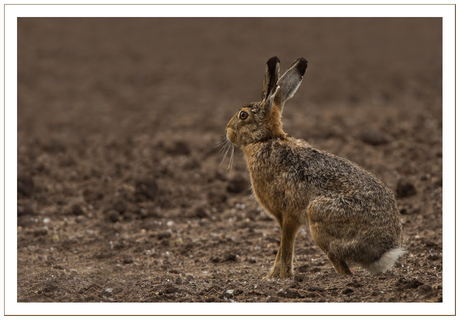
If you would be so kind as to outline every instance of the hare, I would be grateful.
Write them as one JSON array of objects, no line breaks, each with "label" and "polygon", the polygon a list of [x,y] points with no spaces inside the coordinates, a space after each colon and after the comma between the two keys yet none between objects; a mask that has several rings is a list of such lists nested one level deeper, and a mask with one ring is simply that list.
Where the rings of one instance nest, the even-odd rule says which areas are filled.
[{"label": "hare", "polygon": [[243,150],[249,171],[253,192],[261,207],[275,217],[281,228],[281,243],[275,259],[274,266],[265,278],[282,277],[291,277],[293,273],[294,242],[298,231],[304,224],[308,224],[313,239],[327,256],[337,273],[344,275],[352,274],[347,263],[354,263],[366,269],[372,274],[378,274],[389,269],[405,251],[401,248],[402,238],[402,226],[394,194],[381,181],[351,161],[314,148],[303,140],[290,137],[283,131],[281,117],[285,102],[293,96],[300,85],[307,68],[307,60],[299,57],[280,78],[280,61],[276,56],[267,61],[261,101],[245,105],[232,117],[226,128],[226,136],[229,141]]}]

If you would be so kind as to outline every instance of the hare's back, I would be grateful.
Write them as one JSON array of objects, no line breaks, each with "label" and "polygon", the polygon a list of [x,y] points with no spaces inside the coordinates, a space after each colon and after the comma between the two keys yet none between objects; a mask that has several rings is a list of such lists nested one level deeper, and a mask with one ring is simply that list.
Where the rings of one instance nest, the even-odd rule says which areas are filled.
[{"label": "hare's back", "polygon": [[288,177],[297,183],[306,186],[312,197],[315,194],[323,196],[338,196],[346,198],[367,198],[366,201],[372,201],[372,197],[377,199],[388,198],[394,199],[392,192],[378,179],[373,175],[349,160],[334,155],[312,147],[303,140],[295,139],[289,139],[284,141],[273,141],[273,145],[267,148],[267,152],[271,153],[270,157],[273,162],[275,171],[284,177]]}]

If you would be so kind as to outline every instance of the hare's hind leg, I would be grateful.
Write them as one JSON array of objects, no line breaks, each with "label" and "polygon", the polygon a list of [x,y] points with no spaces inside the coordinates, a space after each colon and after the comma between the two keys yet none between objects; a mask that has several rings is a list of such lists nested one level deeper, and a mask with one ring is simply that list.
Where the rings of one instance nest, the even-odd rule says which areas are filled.
[{"label": "hare's hind leg", "polygon": [[352,274],[344,259],[344,253],[348,251],[344,247],[342,232],[346,232],[343,221],[337,221],[333,218],[339,209],[334,203],[332,199],[325,198],[313,200],[307,208],[307,213],[311,234],[316,243],[326,254],[333,265],[336,272],[342,275],[348,275]]},{"label": "hare's hind leg", "polygon": [[329,259],[333,265],[335,271],[341,275],[351,275],[352,273],[349,268],[345,261],[341,260],[336,258],[335,255],[330,252],[327,255]]},{"label": "hare's hind leg", "polygon": [[344,260],[340,259],[339,256],[334,252],[340,251],[336,241],[331,241],[330,236],[325,229],[321,227],[321,224],[310,224],[310,230],[313,238],[317,244],[326,254],[328,258],[331,262],[336,272],[342,275],[348,275],[352,274],[347,264]]},{"label": "hare's hind leg", "polygon": [[274,265],[269,274],[263,278],[267,279],[277,277],[293,277],[293,265],[294,249],[295,239],[301,225],[296,219],[291,219],[287,218],[279,221],[281,229],[281,241],[279,249],[277,255],[275,259]]}]

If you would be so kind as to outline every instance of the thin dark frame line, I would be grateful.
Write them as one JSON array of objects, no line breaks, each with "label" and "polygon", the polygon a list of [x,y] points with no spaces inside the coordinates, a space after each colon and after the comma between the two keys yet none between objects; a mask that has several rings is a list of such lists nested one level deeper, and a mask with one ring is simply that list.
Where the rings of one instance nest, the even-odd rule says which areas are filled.
[{"label": "thin dark frame line", "polygon": [[455,95],[454,99],[455,121],[455,130],[454,128],[455,136],[455,148],[454,146],[455,154],[455,185],[454,189],[455,197],[454,195],[455,203],[455,207],[454,211],[455,213],[454,217],[455,221],[455,233],[454,237],[455,241],[454,243],[455,253],[455,277],[454,275],[455,282],[454,286],[455,290],[454,297],[454,313],[456,316],[457,304],[457,275],[456,271],[457,263],[456,264],[457,258],[457,249],[456,251],[457,237],[456,229],[457,223],[456,215],[457,201],[456,197],[457,191],[457,186],[456,182],[457,174],[457,165],[456,167],[457,159],[457,150],[456,145],[457,129],[456,124],[457,114],[456,110],[457,104],[457,73],[456,75],[457,67],[456,69],[457,63],[457,52],[456,47],[457,49],[456,43],[457,45],[456,38],[456,3],[454,6],[454,44],[455,60],[454,64],[455,68],[455,77],[454,81]]},{"label": "thin dark frame line", "polygon": [[92,317],[99,316],[122,317],[132,316],[137,317],[153,317],[157,316],[166,317],[185,317],[189,316],[196,317],[208,317],[206,316],[214,317],[226,317],[245,316],[272,317],[306,317],[310,316],[319,317],[331,317],[333,316],[338,317],[342,316],[347,317],[368,317],[372,316],[377,317],[400,317],[404,316],[413,317],[435,317],[442,316],[440,317],[455,316],[453,315],[254,315],[250,314],[234,315],[218,315],[220,314],[212,315],[181,315],[183,314],[175,315],[165,315],[161,314],[157,315],[156,314],[148,315],[105,315],[95,314],[93,315],[90,314],[86,315],[8,315],[11,316],[28,316],[55,317],[53,316],[60,317],[73,317],[71,316],[80,317],[90,316]]},{"label": "thin dark frame line", "polygon": [[4,277],[4,317],[6,314],[6,267],[6,216],[6,175],[5,177],[6,171],[6,68],[5,70],[6,64],[6,9],[6,5],[4,5],[4,77],[3,75],[4,81],[4,85],[3,89],[4,93],[4,111],[3,109],[4,117],[4,124],[3,122],[4,128],[4,168],[3,167],[4,181],[3,183],[4,187],[4,214],[3,218],[4,222]]},{"label": "thin dark frame line", "polygon": [[[60,6],[65,5],[108,5],[115,6],[141,5],[172,6],[170,5],[187,6],[197,5],[204,6],[238,5],[269,6],[294,5],[301,5],[303,6],[312,5],[316,6],[321,5],[332,5],[337,6],[354,5],[358,6],[383,5],[405,5],[430,6],[434,5],[438,6],[440,5],[454,5],[454,49],[455,57],[454,64],[455,68],[454,85],[455,90],[454,95],[454,110],[455,118],[454,120],[455,126],[454,130],[455,134],[454,140],[455,160],[455,179],[454,194],[456,195],[457,191],[456,184],[457,169],[456,164],[456,150],[456,135],[457,131],[456,124],[457,89],[456,72],[456,4],[450,4],[447,3],[443,4],[4,4],[4,84],[3,88],[4,94],[4,124],[4,169],[4,218],[3,216],[4,223],[4,316],[6,316],[6,288],[5,284],[6,276],[6,236],[5,232],[6,228],[6,146],[6,63],[6,6],[29,5],[37,6],[38,5]],[[456,220],[457,222],[456,216],[457,200],[455,196],[454,203],[455,219],[454,236],[455,242],[454,246],[455,250],[455,267],[456,267]],[[456,293],[456,282],[457,276],[455,268],[455,273],[454,277],[455,281],[454,289],[454,316],[456,316],[456,304],[457,298]],[[216,316],[214,315],[188,315],[191,316]],[[369,316],[367,315],[346,315],[349,316]],[[62,315],[44,315],[47,316],[64,316]],[[242,316],[257,316],[255,315],[239,315]],[[86,315],[89,316],[102,316],[100,315]],[[219,315],[222,316],[235,316],[233,315]],[[24,315],[12,315],[15,316],[26,316]],[[168,316],[179,316],[177,315],[165,315]],[[280,316],[278,315],[266,315],[269,316]],[[387,316],[385,315],[373,315],[376,316]],[[420,315],[423,316],[434,316],[432,315]],[[127,316],[125,315],[114,315],[117,316]],[[318,315],[321,316],[331,316],[329,315]],[[402,315],[392,315],[395,316],[404,316]],[[417,316],[415,315],[405,315],[408,316]],[[440,315],[443,316],[452,316],[450,315]],[[72,316],[80,316],[78,315],[69,315]],[[136,315],[139,316],[146,316],[144,315]],[[290,315],[293,316],[300,316],[298,315]]]},{"label": "thin dark frame line", "polygon": [[345,4],[333,4],[335,3],[323,4],[318,3],[314,4],[297,4],[293,3],[283,4],[261,4],[241,3],[237,4],[233,3],[212,4],[200,3],[194,4],[182,3],[166,4],[168,3],[154,4],[142,4],[138,3],[134,4],[99,4],[95,3],[89,4],[83,4],[79,3],[73,4],[30,4],[24,3],[22,4],[3,4],[6,5],[27,5],[32,6],[46,5],[53,6],[82,5],[89,6],[87,5],[103,6],[107,5],[114,6],[154,6],[212,6],[240,6],[244,5],[253,6],[286,6],[284,5],[293,6],[351,6],[381,6],[385,5],[392,6],[398,5],[403,6],[431,6],[448,5],[452,5],[456,6],[456,4],[443,3],[441,4],[412,4],[408,3],[406,4],[398,3],[390,4],[386,3],[376,4],[361,4],[357,3]]}]

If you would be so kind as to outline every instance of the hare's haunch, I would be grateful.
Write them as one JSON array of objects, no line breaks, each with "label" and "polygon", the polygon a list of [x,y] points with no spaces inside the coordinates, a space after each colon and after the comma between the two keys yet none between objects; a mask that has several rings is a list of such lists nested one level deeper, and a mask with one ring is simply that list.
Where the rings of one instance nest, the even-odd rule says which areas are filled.
[{"label": "hare's haunch", "polygon": [[307,69],[307,61],[303,58],[297,59],[280,78],[280,63],[278,57],[272,57],[267,63],[262,95],[262,101],[243,106],[230,121],[226,128],[227,139],[234,144],[241,147],[245,155],[250,175],[253,192],[261,206],[276,218],[281,228],[281,241],[274,265],[267,277],[289,277],[293,275],[294,242],[301,225],[308,224],[313,238],[319,247],[324,251],[338,273],[344,275],[351,274],[347,263],[356,263],[374,274],[384,272],[394,264],[404,251],[401,247],[402,237],[402,228],[399,213],[393,193],[373,175],[367,172],[353,162],[311,147],[307,142],[287,136],[282,127],[281,116],[285,102],[295,94]]}]

